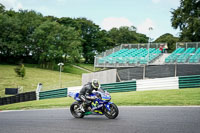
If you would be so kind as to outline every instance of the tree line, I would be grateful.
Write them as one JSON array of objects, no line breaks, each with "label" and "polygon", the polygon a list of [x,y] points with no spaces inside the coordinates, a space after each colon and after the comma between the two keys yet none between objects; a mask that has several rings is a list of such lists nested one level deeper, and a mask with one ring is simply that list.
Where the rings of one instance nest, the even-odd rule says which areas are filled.
[{"label": "tree line", "polygon": [[0,62],[15,63],[22,60],[29,63],[36,63],[41,65],[42,67],[47,68],[53,67],[57,62],[72,62],[70,63],[79,62],[83,57],[86,64],[87,63],[93,63],[95,55],[109,49],[119,45],[122,43],[127,43],[148,42],[148,37],[143,34],[137,33],[135,27],[126,27],[114,28],[109,31],[103,30],[97,25],[90,20],[83,18],[73,18],[65,17],[59,18],[52,16],[43,16],[42,14],[32,10],[21,10],[17,11],[11,10],[5,10],[5,8],[1,3],[0,6]]},{"label": "tree line", "polygon": [[[42,14],[32,10],[23,10],[15,11],[11,9],[6,11],[4,5],[0,4],[0,62],[12,63],[16,63],[22,60],[26,63],[31,63],[40,64],[42,67],[49,68],[53,67],[57,62],[67,62],[76,63],[83,59],[85,63],[93,63],[95,55],[109,49],[117,46],[123,43],[147,43],[149,38],[146,35],[138,33],[135,26],[127,27],[113,28],[109,31],[103,30],[100,27],[90,20],[86,18],[75,18],[65,17],[59,18],[52,16],[43,16]],[[178,8],[171,11],[172,15],[171,22],[173,28],[180,30],[180,37],[175,37],[168,33],[162,35],[153,42],[167,42],[169,45],[169,50],[172,51],[176,48],[174,44],[178,41],[199,41],[200,35],[200,0],[180,0],[180,5]]]}]

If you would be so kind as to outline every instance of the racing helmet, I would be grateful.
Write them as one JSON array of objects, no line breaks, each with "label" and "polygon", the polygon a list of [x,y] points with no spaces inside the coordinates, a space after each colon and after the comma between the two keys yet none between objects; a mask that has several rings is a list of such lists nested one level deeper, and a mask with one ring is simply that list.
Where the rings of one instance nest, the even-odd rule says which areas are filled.
[{"label": "racing helmet", "polygon": [[99,84],[98,80],[97,79],[93,79],[92,82],[92,87],[97,91],[100,85]]}]

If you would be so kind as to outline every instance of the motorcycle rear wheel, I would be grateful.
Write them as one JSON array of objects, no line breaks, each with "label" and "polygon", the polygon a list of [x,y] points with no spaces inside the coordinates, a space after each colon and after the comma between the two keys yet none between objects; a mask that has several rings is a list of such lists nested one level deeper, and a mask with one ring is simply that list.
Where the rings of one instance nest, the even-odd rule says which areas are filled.
[{"label": "motorcycle rear wheel", "polygon": [[70,111],[72,115],[76,118],[83,118],[84,116],[84,112],[81,112],[80,108],[80,104],[78,102],[74,102],[70,107]]},{"label": "motorcycle rear wheel", "polygon": [[118,116],[119,112],[118,107],[113,103],[111,104],[110,105],[110,112],[109,110],[105,108],[104,111],[106,117],[110,119],[114,119]]}]

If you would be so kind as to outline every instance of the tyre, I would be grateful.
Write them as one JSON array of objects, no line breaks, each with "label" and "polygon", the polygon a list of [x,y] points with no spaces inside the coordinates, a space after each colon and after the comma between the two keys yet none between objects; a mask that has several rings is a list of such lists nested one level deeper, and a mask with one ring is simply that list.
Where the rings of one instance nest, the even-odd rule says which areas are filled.
[{"label": "tyre", "polygon": [[114,119],[118,116],[119,112],[118,107],[113,103],[111,104],[110,105],[110,112],[109,110],[105,108],[104,111],[106,117],[110,119]]},{"label": "tyre", "polygon": [[78,102],[74,102],[70,107],[71,114],[76,118],[83,118],[84,117],[84,113],[80,110],[80,104]]}]

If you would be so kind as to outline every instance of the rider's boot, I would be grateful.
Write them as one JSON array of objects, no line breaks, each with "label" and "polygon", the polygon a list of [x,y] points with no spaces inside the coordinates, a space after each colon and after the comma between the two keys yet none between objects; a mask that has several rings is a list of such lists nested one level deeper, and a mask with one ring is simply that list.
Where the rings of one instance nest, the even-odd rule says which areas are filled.
[{"label": "rider's boot", "polygon": [[80,106],[80,110],[83,112],[85,112],[84,105],[84,104],[83,102]]}]

